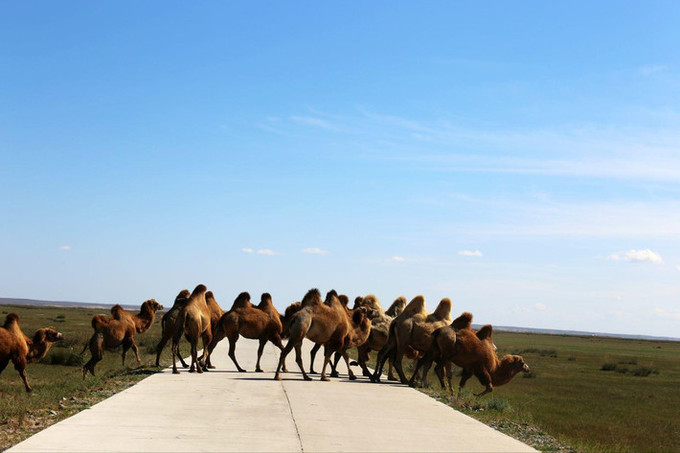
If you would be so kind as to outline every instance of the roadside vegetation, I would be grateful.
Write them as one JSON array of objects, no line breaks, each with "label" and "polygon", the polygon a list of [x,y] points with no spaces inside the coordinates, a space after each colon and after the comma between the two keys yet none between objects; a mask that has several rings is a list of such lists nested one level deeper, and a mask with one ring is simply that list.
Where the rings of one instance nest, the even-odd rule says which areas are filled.
[{"label": "roadside vegetation", "polygon": [[[680,343],[581,336],[566,336],[496,331],[493,336],[499,355],[510,353],[523,355],[531,370],[530,374],[518,376],[510,383],[481,398],[473,396],[483,389],[474,377],[469,380],[465,392],[459,397],[441,389],[434,373],[429,376],[430,388],[422,390],[429,395],[501,431],[544,451],[585,451],[589,452],[628,451],[675,451],[680,443],[680,393],[677,389],[680,382]],[[138,367],[133,354],[128,354],[127,366],[122,368],[120,351],[105,353],[104,360],[97,365],[97,376],[82,379],[81,363],[89,358],[89,351],[80,354],[92,331],[90,321],[94,314],[110,314],[107,310],[95,309],[12,306],[0,306],[0,317],[12,312],[19,314],[22,329],[30,337],[37,328],[53,326],[65,335],[65,340],[55,345],[41,362],[27,366],[27,374],[34,391],[28,395],[11,363],[0,376],[0,451],[5,449],[47,426],[93,405],[159,370],[155,365],[155,346],[161,336],[160,313],[148,332],[135,336],[143,364]],[[172,358],[167,347],[161,358],[161,366],[168,366]],[[458,378],[453,377],[456,391]]]},{"label": "roadside vegetation", "polygon": [[[42,307],[38,306],[18,306],[0,305],[0,322],[10,312],[19,314],[21,329],[30,337],[39,328],[52,326],[64,334],[65,340],[55,344],[40,362],[28,365],[26,372],[34,392],[26,393],[19,375],[10,363],[0,376],[0,452],[48,426],[72,415],[130,386],[160,369],[155,367],[155,347],[161,335],[160,312],[149,331],[135,336],[143,364],[138,366],[133,353],[128,353],[126,367],[121,366],[121,350],[105,352],[103,361],[97,365],[97,377],[82,378],[82,364],[91,357],[88,349],[81,355],[84,346],[92,334],[91,319],[94,314],[111,315],[107,309]],[[161,365],[165,367],[171,363],[171,356],[167,348],[161,357]]]}]

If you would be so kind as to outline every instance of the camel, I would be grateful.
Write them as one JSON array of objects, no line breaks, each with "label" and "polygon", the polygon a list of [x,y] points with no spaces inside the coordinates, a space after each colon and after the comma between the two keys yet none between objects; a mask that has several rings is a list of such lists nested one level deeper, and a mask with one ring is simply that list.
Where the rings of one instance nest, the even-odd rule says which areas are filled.
[{"label": "camel", "polygon": [[[176,322],[180,309],[190,297],[190,292],[186,289],[182,289],[176,297],[172,308],[164,314],[161,320],[162,330],[162,335],[160,340],[156,347],[156,367],[160,366],[160,357],[163,349],[169,340],[173,338],[176,328]],[[184,368],[188,368],[188,366],[180,354],[178,353],[179,360]]]},{"label": "camel", "polygon": [[[212,291],[207,291],[205,295],[207,305],[210,311],[211,331],[213,335],[221,318],[225,313],[225,312],[219,305],[216,300]],[[205,362],[205,366],[209,369],[213,369],[216,367],[211,364],[209,355],[206,356],[206,351],[204,351]],[[179,356],[179,350],[178,353]]]},{"label": "camel", "polygon": [[172,349],[173,363],[173,374],[179,374],[176,364],[176,357],[178,354],[178,343],[183,333],[191,346],[191,364],[189,372],[195,372],[202,373],[208,366],[201,366],[202,360],[199,363],[198,352],[198,342],[200,337],[203,342],[203,353],[202,358],[203,360],[207,352],[207,347],[212,339],[212,332],[211,323],[212,311],[206,300],[207,287],[200,283],[193,291],[188,300],[180,310],[177,319],[177,328],[174,333]]},{"label": "camel", "polygon": [[301,356],[302,342],[305,337],[316,343],[325,345],[324,362],[321,375],[321,381],[327,381],[331,380],[326,376],[326,368],[332,353],[342,349],[348,340],[350,325],[345,308],[340,302],[334,291],[327,293],[326,302],[322,301],[318,289],[310,289],[302,300],[300,311],[291,316],[289,327],[289,339],[281,353],[274,379],[281,380],[280,371],[287,355],[294,347],[296,352],[296,360],[305,380],[311,380],[304,369]]},{"label": "camel", "polygon": [[283,328],[281,336],[283,340],[289,338],[289,331],[290,321],[293,315],[302,309],[302,305],[300,301],[296,301],[285,308],[284,314],[281,318]]},{"label": "camel", "polygon": [[394,319],[390,325],[388,340],[378,356],[376,369],[371,380],[378,383],[385,361],[392,355],[394,362],[394,366],[402,383],[408,383],[402,368],[402,360],[404,355],[410,348],[420,353],[427,352],[431,347],[433,339],[432,334],[436,329],[449,325],[452,321],[450,317],[451,303],[450,299],[443,298],[433,313],[428,314],[425,305],[425,299],[422,295],[418,295],[406,306],[401,314]]},{"label": "camel", "polygon": [[[372,310],[377,313],[371,320],[371,329],[367,341],[358,347],[358,360],[350,364],[358,364],[361,368],[364,376],[370,377],[372,375],[368,369],[367,362],[369,360],[371,351],[380,351],[387,342],[390,323],[397,315],[401,313],[406,305],[406,299],[402,296],[398,297],[392,304],[387,311],[384,311],[377,297],[371,294],[363,298],[363,304]],[[388,366],[388,380],[397,380],[393,375],[392,359],[390,359]]]},{"label": "camel", "polygon": [[[494,387],[506,384],[519,372],[529,373],[530,369],[521,356],[509,354],[500,359],[497,356],[493,342],[493,329],[491,325],[486,325],[476,332],[468,324],[468,327],[457,330],[452,326],[442,328],[435,332],[432,350],[428,354],[429,358],[436,357],[438,362],[435,370],[443,389],[445,388],[444,375],[444,368],[449,361],[463,369],[459,387],[459,395],[463,389],[468,379],[474,375],[485,388],[484,391],[475,395],[480,397],[493,391]],[[423,374],[427,373],[432,360],[424,360],[425,364]],[[452,393],[451,377],[449,373],[449,387]]]},{"label": "camel", "polygon": [[350,329],[348,338],[343,348],[335,353],[334,361],[331,362],[332,368],[331,377],[339,377],[337,370],[337,365],[341,357],[344,358],[347,367],[350,380],[357,380],[350,366],[347,350],[354,347],[357,348],[363,345],[367,340],[372,328],[371,317],[377,314],[365,305],[361,305],[357,308],[352,310],[346,310],[350,325]]},{"label": "camel", "polygon": [[112,317],[108,318],[102,315],[94,315],[91,322],[94,332],[83,351],[89,347],[91,354],[91,358],[83,367],[83,380],[89,371],[93,375],[95,375],[94,369],[96,364],[103,359],[104,349],[113,349],[121,345],[123,346],[122,355],[122,365],[125,366],[126,353],[131,347],[135,354],[137,363],[141,364],[137,346],[134,341],[134,334],[144,332],[149,329],[155,318],[155,313],[164,307],[152,298],[142,303],[139,314],[133,315],[124,310],[119,304],[111,308]]},{"label": "camel", "polygon": [[32,389],[28,382],[25,369],[27,364],[35,362],[42,359],[53,344],[59,341],[63,340],[63,335],[52,327],[38,329],[35,333],[32,339],[28,338],[20,328],[18,315],[14,313],[10,313],[6,317],[4,324],[0,328],[0,374],[5,369],[9,362],[11,360],[23,381],[26,391],[31,393]]},{"label": "camel", "polygon": [[[309,374],[318,374],[314,369],[314,363],[316,355],[322,346],[322,344],[316,343],[310,351],[310,369]],[[347,310],[349,302],[348,296],[342,294],[337,296],[338,299],[342,306]],[[354,302],[354,306],[353,310],[361,306],[363,298],[357,297]],[[336,377],[338,376],[333,376],[334,373],[337,374],[335,371],[335,365],[331,361],[332,371],[331,376]],[[333,289],[332,292],[336,292]],[[336,358],[340,357],[336,355]],[[349,316],[351,319],[351,314]],[[337,360],[335,362],[337,365]]]},{"label": "camel", "polygon": [[[270,293],[262,293],[260,304],[256,307],[251,304],[249,292],[242,292],[236,299],[231,309],[221,317],[217,324],[212,340],[208,347],[208,359],[219,341],[226,337],[229,341],[229,350],[228,354],[239,372],[247,371],[238,364],[235,354],[235,348],[239,335],[249,339],[259,339],[259,345],[257,355],[256,372],[262,372],[260,362],[263,351],[267,341],[271,341],[274,345],[283,350],[281,334],[283,328],[280,315],[273,305]],[[287,371],[284,363],[284,372]]]}]

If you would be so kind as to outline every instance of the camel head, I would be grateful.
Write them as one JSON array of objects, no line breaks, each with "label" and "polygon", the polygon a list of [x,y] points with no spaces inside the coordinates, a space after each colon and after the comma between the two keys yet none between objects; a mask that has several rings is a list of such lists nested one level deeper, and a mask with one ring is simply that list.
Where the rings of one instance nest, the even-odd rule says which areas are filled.
[{"label": "camel head", "polygon": [[45,342],[50,343],[54,343],[63,340],[64,338],[63,334],[59,332],[53,327],[38,329],[34,335],[33,341],[36,343],[41,343]]},{"label": "camel head", "polygon": [[501,368],[504,368],[514,376],[516,374],[520,372],[528,373],[530,372],[530,368],[525,362],[522,356],[507,354],[501,361]]},{"label": "camel head", "polygon": [[155,313],[156,311],[163,310],[164,307],[154,299],[149,299],[143,303],[143,306],[146,306],[147,309],[152,312]]}]

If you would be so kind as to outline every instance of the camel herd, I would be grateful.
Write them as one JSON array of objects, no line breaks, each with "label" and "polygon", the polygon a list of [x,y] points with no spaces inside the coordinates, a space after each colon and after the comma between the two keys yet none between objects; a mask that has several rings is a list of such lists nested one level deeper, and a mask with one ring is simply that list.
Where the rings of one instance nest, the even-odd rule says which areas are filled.
[{"label": "camel herd", "polygon": [[[341,358],[345,360],[350,380],[357,379],[351,367],[357,365],[372,382],[379,382],[385,363],[389,365],[388,380],[395,380],[391,368],[397,371],[399,381],[412,386],[427,385],[426,376],[433,363],[442,388],[448,387],[452,390],[452,365],[459,366],[462,370],[459,390],[473,374],[486,389],[477,396],[491,392],[495,386],[506,384],[519,372],[528,372],[529,368],[520,355],[497,356],[491,324],[476,331],[471,328],[472,314],[465,312],[455,319],[451,318],[451,300],[443,298],[433,313],[427,313],[424,296],[418,295],[407,304],[404,297],[397,298],[387,310],[383,310],[377,296],[356,297],[353,307],[349,309],[349,298],[331,289],[323,299],[318,289],[310,289],[301,300],[288,306],[282,316],[275,308],[270,294],[263,293],[259,305],[253,305],[247,292],[238,295],[229,311],[224,312],[205,285],[200,284],[191,292],[185,289],[179,292],[172,307],[162,317],[162,336],[156,348],[156,363],[158,367],[161,353],[170,340],[173,360],[173,373],[179,373],[176,363],[177,359],[191,372],[201,373],[213,368],[210,357],[217,344],[226,337],[229,343],[228,355],[240,373],[246,371],[239,365],[236,355],[236,343],[240,337],[259,340],[255,372],[262,372],[260,361],[264,347],[269,340],[281,351],[274,379],[281,380],[281,372],[287,372],[286,357],[295,349],[295,361],[306,381],[315,373],[313,363],[316,354],[323,345],[323,362],[320,379],[326,381],[330,380],[326,372],[329,364],[331,369],[330,377],[338,377],[337,364]],[[92,318],[93,333],[82,352],[89,348],[92,357],[83,367],[83,379],[88,373],[95,374],[95,366],[103,357],[104,350],[122,346],[122,360],[124,366],[127,350],[132,349],[141,364],[134,336],[149,329],[157,312],[164,307],[151,298],[142,304],[139,314],[133,315],[118,305],[111,308],[111,317],[97,315]],[[50,328],[39,330],[31,340],[19,329],[18,316],[10,313],[0,331],[0,373],[11,359],[29,391],[25,370],[26,364],[41,359],[53,343],[62,339],[63,335]],[[302,344],[305,337],[315,343],[310,355],[309,375],[305,369],[302,358]],[[179,342],[183,336],[190,345],[192,362],[188,365],[179,353]],[[417,362],[412,377],[407,379],[402,364],[404,356]],[[378,352],[375,372],[371,372],[366,365],[372,351]],[[357,362],[350,362],[348,351],[357,348]],[[199,339],[202,343],[202,353],[199,358]]]}]

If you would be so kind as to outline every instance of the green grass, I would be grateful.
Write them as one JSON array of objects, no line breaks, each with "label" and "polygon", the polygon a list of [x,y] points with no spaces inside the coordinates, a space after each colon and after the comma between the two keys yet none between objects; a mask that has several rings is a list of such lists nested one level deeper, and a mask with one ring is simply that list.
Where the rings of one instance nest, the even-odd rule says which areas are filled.
[{"label": "green grass", "polygon": [[[155,366],[155,347],[161,335],[160,316],[157,317],[149,331],[135,336],[143,365],[138,365],[132,351],[128,352],[125,368],[121,362],[121,349],[105,352],[104,359],[96,365],[97,376],[82,379],[82,363],[90,358],[89,349],[80,354],[92,333],[91,319],[94,314],[111,315],[107,310],[97,309],[14,306],[4,306],[0,307],[0,323],[10,311],[19,314],[21,329],[30,337],[39,328],[52,326],[64,334],[65,340],[54,345],[42,361],[27,366],[28,381],[33,388],[33,393],[26,393],[21,379],[10,363],[0,376],[0,452],[49,425],[82,410],[135,383],[157,370]],[[161,357],[161,365],[168,366],[171,360],[170,350],[166,348]]]},{"label": "green grass", "polygon": [[[680,343],[672,342],[622,339],[601,337],[548,335],[496,331],[493,336],[499,355],[521,352],[532,371],[530,375],[519,375],[507,385],[496,388],[492,394],[477,398],[466,392],[461,399],[452,397],[448,391],[441,391],[436,377],[432,371],[429,377],[431,388],[422,391],[494,427],[525,425],[533,427],[580,451],[606,452],[613,451],[677,451],[680,439]],[[483,390],[475,377],[468,381],[466,389],[476,394]],[[603,364],[612,364],[614,369],[603,372]],[[454,377],[454,386],[457,392],[458,377]],[[536,448],[543,449],[542,444],[533,444]]]}]

